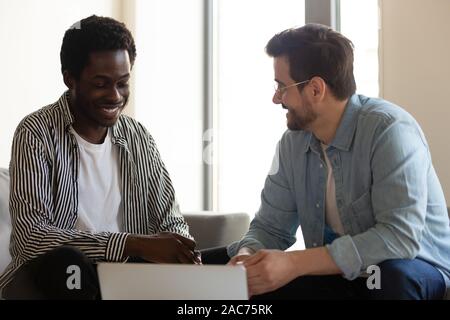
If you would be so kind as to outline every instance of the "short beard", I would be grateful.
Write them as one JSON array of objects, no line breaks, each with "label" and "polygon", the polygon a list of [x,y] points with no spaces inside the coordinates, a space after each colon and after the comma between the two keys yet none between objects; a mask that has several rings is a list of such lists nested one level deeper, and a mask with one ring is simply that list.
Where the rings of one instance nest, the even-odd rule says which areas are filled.
[{"label": "short beard", "polygon": [[300,117],[297,113],[297,112],[291,109],[290,111],[293,115],[293,121],[291,122],[288,121],[287,125],[290,130],[298,131],[299,130],[307,130],[312,122],[314,122],[317,118],[317,114],[313,112],[312,107],[308,102],[304,106],[304,111],[302,115]]}]

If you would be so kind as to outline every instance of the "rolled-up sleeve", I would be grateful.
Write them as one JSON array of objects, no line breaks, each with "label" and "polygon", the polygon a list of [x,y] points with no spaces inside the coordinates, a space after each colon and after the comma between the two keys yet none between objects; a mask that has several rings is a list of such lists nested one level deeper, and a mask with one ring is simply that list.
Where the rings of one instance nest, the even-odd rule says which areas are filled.
[{"label": "rolled-up sleeve", "polygon": [[[419,251],[422,236],[427,208],[427,176],[431,166],[430,154],[424,136],[417,124],[405,121],[396,121],[386,127],[374,142],[371,155],[372,186],[369,192],[368,207],[373,213],[375,224],[364,232],[353,236],[342,236],[327,246],[329,252],[347,279],[352,280],[368,267],[389,259],[414,259]],[[355,216],[359,216],[357,211]]]}]

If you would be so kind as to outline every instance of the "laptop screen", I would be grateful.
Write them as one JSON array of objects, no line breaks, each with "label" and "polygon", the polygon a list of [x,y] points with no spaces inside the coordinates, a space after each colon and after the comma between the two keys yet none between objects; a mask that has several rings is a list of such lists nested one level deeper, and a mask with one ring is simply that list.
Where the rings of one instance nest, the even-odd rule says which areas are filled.
[{"label": "laptop screen", "polygon": [[196,300],[248,300],[246,273],[244,266],[208,265],[166,264],[134,263],[99,263],[97,269],[99,277],[102,299],[111,300]]}]

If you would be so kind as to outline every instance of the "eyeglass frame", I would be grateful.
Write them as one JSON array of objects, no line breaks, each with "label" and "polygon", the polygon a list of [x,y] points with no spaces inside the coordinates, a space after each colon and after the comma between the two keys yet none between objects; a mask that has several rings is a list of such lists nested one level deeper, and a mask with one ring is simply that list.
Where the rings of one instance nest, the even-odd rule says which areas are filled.
[{"label": "eyeglass frame", "polygon": [[282,95],[288,88],[300,85],[306,83],[310,82],[311,80],[312,79],[307,79],[309,80],[306,80],[299,82],[286,86],[279,88],[280,83],[276,82],[275,83],[275,94],[280,95]]}]

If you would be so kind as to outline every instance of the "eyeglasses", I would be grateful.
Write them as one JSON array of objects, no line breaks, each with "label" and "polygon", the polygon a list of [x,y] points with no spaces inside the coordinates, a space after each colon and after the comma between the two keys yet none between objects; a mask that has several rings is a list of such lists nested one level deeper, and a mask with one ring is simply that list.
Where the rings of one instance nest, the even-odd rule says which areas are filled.
[{"label": "eyeglasses", "polygon": [[275,82],[274,86],[275,92],[275,94],[283,95],[284,93],[288,88],[296,86],[309,82],[311,80],[307,80],[299,82],[286,86],[279,84],[281,83]]}]

